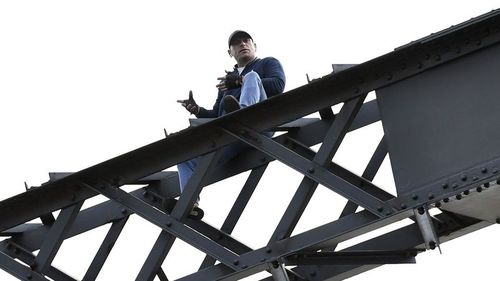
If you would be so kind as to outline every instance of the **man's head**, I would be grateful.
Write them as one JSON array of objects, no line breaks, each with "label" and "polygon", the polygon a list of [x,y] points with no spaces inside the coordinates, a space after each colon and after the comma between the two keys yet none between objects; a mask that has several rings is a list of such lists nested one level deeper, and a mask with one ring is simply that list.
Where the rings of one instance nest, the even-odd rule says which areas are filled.
[{"label": "man's head", "polygon": [[253,40],[249,33],[241,30],[235,30],[229,37],[228,42],[229,48],[228,52],[231,57],[234,57],[237,63],[240,67],[244,66],[253,60],[256,56],[256,45]]}]

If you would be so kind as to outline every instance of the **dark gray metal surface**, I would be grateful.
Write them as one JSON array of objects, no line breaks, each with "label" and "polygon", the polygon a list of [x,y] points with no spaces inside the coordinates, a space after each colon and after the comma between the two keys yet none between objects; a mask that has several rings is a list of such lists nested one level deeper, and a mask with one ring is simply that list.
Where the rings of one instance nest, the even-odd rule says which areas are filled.
[{"label": "dark gray metal surface", "polygon": [[387,139],[393,171],[399,193],[403,194],[412,192],[414,188],[451,175],[478,164],[500,157],[500,111],[497,107],[500,103],[500,85],[497,81],[500,68],[500,45],[497,44],[481,51],[447,63],[421,74],[377,90],[377,94],[384,128]]}]

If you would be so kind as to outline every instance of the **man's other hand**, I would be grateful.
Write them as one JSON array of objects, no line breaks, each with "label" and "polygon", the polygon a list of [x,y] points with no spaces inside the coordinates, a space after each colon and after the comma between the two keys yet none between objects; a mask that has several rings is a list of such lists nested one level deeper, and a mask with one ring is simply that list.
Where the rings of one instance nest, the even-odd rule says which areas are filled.
[{"label": "man's other hand", "polygon": [[218,91],[224,91],[229,89],[240,88],[242,84],[243,76],[240,76],[238,71],[236,70],[231,72],[229,71],[225,71],[227,76],[221,77],[216,78],[221,81],[220,83],[215,86],[220,90]]},{"label": "man's other hand", "polygon": [[177,100],[178,103],[182,103],[180,104],[188,111],[192,114],[198,114],[200,110],[200,108],[196,103],[193,97],[193,94],[191,90],[189,92],[189,98],[185,100]]}]

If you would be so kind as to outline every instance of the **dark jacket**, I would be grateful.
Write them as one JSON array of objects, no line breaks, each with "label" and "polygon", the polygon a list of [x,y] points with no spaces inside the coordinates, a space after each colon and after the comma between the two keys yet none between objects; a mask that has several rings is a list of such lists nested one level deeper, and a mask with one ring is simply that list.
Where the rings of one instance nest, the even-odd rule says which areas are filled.
[{"label": "dark jacket", "polygon": [[[285,76],[284,71],[279,61],[272,57],[267,57],[262,59],[258,58],[246,66],[241,75],[244,75],[253,70],[258,74],[262,82],[268,98],[283,93],[285,85]],[[221,116],[223,112],[221,103],[224,96],[231,95],[239,99],[241,92],[241,87],[224,91],[219,91],[217,99],[211,111],[201,107],[199,112],[196,116],[200,118],[215,118]]]}]

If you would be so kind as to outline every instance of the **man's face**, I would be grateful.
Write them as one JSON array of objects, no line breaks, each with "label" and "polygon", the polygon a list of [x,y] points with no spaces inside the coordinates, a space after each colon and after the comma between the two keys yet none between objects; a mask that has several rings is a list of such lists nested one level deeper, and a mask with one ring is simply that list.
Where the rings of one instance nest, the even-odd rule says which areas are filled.
[{"label": "man's face", "polygon": [[255,58],[256,46],[251,38],[243,37],[232,39],[231,44],[229,51],[230,55],[234,57],[237,62],[239,66],[244,66]]}]

